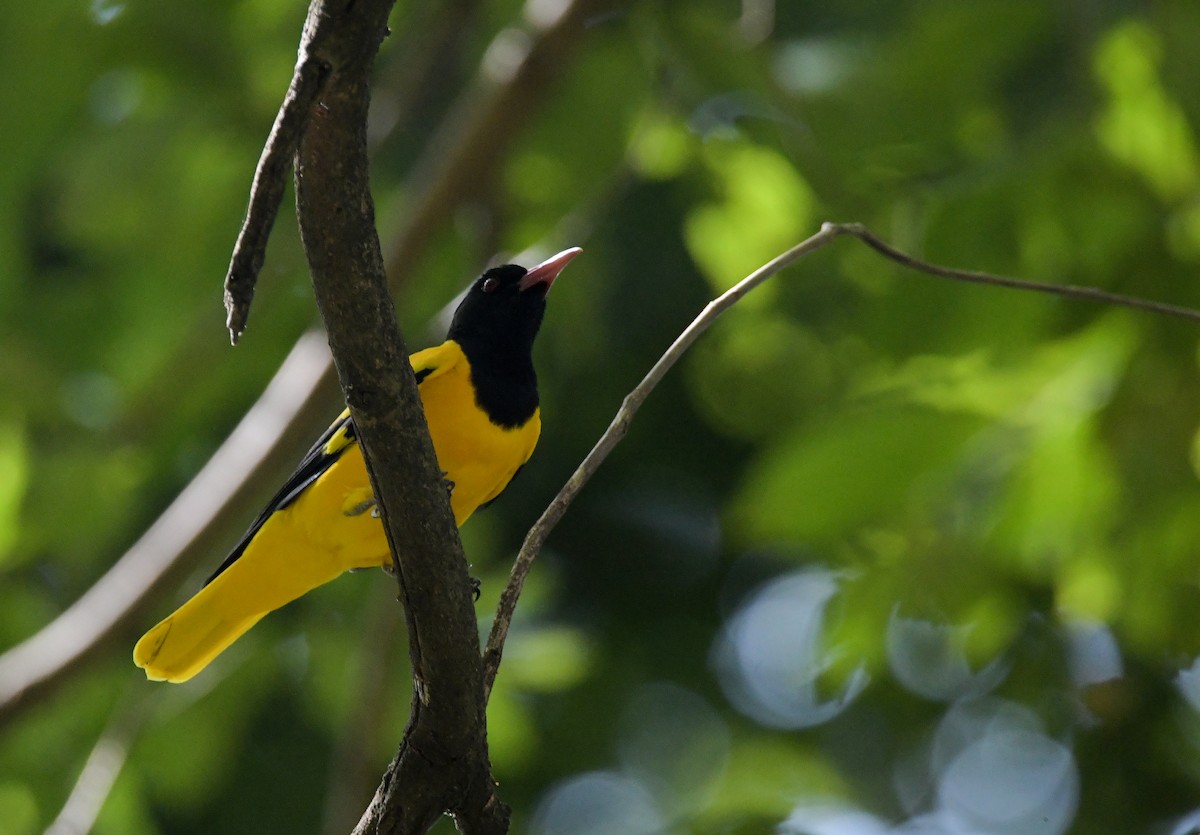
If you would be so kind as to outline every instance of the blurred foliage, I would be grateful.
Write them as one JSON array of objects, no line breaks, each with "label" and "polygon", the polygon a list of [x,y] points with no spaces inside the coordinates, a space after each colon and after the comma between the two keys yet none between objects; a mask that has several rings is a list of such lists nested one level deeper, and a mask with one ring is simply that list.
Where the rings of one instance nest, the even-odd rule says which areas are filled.
[{"label": "blurred foliage", "polygon": [[[1017,833],[1187,832],[1200,814],[1200,452],[1196,325],[1056,298],[961,285],[909,273],[844,240],[778,275],[717,325],[652,396],[627,437],[552,537],[524,597],[490,709],[492,759],[519,833],[881,833],[891,831]],[[407,279],[399,313],[414,348],[433,339],[427,320],[494,254],[580,243],[586,251],[556,288],[537,353],[546,425],[539,452],[510,492],[463,530],[488,616],[521,536],[606,425],[626,393],[709,297],[827,220],[861,220],[899,247],[940,262],[1200,306],[1200,6],[1191,0],[1044,3],[1031,0],[812,3],[769,0],[617,3],[594,19],[504,162]],[[250,328],[236,352],[225,341],[219,287],[259,151],[291,72],[304,4],[250,0],[185,5],[59,0],[0,8],[0,111],[8,115],[0,145],[0,647],[19,643],[83,593],[184,485],[252,402],[298,335],[316,321],[290,209],[278,221]],[[0,833],[37,833],[57,816],[100,737],[122,740],[94,828],[98,834],[344,832],[365,804],[404,727],[410,690],[389,578],[371,571],[348,576],[268,618],[199,679],[178,688],[138,681],[126,635],[54,696],[0,731]],[[407,176],[425,141],[484,65],[501,61],[526,13],[515,0],[484,4],[463,20],[428,87],[405,98],[409,50],[448,7],[400,0],[376,75],[375,186],[383,238],[392,237],[414,188]]]}]

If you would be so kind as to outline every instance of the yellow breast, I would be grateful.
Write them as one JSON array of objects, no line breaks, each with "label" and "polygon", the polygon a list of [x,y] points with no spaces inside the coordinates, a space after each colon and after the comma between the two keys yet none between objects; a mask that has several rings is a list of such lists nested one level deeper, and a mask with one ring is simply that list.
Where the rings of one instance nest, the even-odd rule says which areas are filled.
[{"label": "yellow breast", "polygon": [[453,487],[451,502],[457,523],[461,525],[480,506],[496,498],[519,469],[531,456],[540,434],[540,415],[538,411],[522,426],[510,429],[494,425],[475,403],[468,364],[464,360],[456,363],[445,373],[434,375],[422,383],[420,390],[431,435],[439,463]]},{"label": "yellow breast", "polygon": [[[456,343],[451,342],[414,356],[414,367],[422,356],[436,352],[437,365],[419,387],[435,451],[446,480],[452,483],[451,506],[460,527],[475,510],[498,496],[523,464],[531,457],[540,433],[540,415],[538,411],[523,425],[509,429],[493,424],[475,402],[468,363]],[[303,528],[303,535],[328,552],[331,559],[347,567],[363,567],[390,563],[390,554],[380,522],[369,512],[353,513],[372,497],[361,449],[356,442],[290,506],[277,514],[287,517],[288,526]]]}]

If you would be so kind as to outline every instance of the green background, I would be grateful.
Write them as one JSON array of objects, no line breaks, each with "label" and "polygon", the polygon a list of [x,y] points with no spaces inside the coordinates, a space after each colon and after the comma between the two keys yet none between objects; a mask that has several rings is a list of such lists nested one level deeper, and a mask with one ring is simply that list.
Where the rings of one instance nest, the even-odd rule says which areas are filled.
[{"label": "green background", "polygon": [[[489,712],[493,763],[517,832],[562,833],[1056,833],[1184,832],[1200,804],[1200,460],[1196,325],[1091,303],[960,284],[906,272],[846,239],[781,273],[718,323],[655,392],[618,448],[549,540],[524,596]],[[1200,4],[1037,0],[649,2],[615,3],[593,16],[507,142],[501,162],[433,238],[396,301],[413,348],[441,339],[430,319],[491,258],[579,245],[586,250],[557,283],[536,352],[546,428],[534,459],[502,499],[464,528],[485,626],[521,537],[610,420],[621,399],[707,299],[829,220],[860,220],[900,248],[941,263],[1200,306]],[[297,337],[317,323],[290,205],[281,212],[248,331],[236,351],[227,345],[220,287],[258,153],[290,77],[305,7],[273,0],[169,3],[53,0],[0,8],[0,647],[28,638],[89,588],[181,490],[254,401]],[[136,630],[107,643],[83,671],[0,730],[0,833],[38,833],[57,817],[95,746],[113,781],[96,795],[98,834],[348,832],[398,742],[410,697],[400,616],[385,574],[347,575],[266,620],[200,678],[178,687],[146,683],[129,661]],[[378,64],[372,142],[380,235],[393,240],[419,183],[413,161],[482,73],[497,72],[555,5],[401,3]],[[222,560],[216,552],[143,619],[148,628]],[[415,49],[436,29],[439,69],[411,90]]]}]

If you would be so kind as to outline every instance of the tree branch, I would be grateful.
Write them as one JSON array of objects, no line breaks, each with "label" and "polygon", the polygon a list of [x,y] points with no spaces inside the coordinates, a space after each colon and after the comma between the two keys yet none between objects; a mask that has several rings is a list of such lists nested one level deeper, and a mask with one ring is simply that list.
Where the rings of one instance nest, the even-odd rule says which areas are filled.
[{"label": "tree branch", "polygon": [[95,649],[112,638],[125,635],[145,604],[166,593],[190,566],[224,547],[233,525],[244,525],[245,508],[261,496],[262,482],[279,479],[281,471],[312,438],[313,416],[328,412],[336,387],[330,371],[329,354],[320,336],[310,333],[299,340],[266,390],[208,462],[164,512],[87,592],[39,632],[0,655],[0,725],[12,720],[22,709],[37,703],[96,654]]},{"label": "tree branch", "polygon": [[580,491],[627,432],[634,416],[652,391],[683,354],[712,323],[751,290],[797,260],[843,236],[855,237],[889,259],[917,271],[954,280],[1090,300],[1200,322],[1200,311],[1111,293],[1095,288],[1044,283],[983,272],[951,268],[927,262],[892,247],[859,223],[825,223],[817,233],[753,272],[708,304],[659,359],[642,380],[625,398],[610,425],[528,533],[511,569],[509,580],[501,594],[484,653],[484,683],[485,701],[489,698],[502,658],[504,646],[518,600],[526,578],[545,541]]},{"label": "tree branch", "polygon": [[258,276],[264,262],[269,235],[281,203],[295,151],[307,125],[308,116],[328,77],[330,68],[328,64],[307,54],[302,48],[293,77],[261,155],[253,179],[247,212],[232,254],[224,285],[224,299],[231,342],[236,345],[245,327]]},{"label": "tree branch", "polygon": [[86,835],[92,831],[96,821],[124,765],[130,749],[148,715],[146,699],[134,697],[130,688],[119,701],[99,739],[93,747],[68,797],[59,813],[45,831],[45,835]]},{"label": "tree branch", "polygon": [[485,700],[489,698],[502,657],[504,645],[524,582],[544,542],[581,490],[627,432],[634,415],[659,382],[696,339],[726,310],[752,289],[801,257],[827,244],[841,233],[827,223],[818,233],[763,266],[707,305],[658,360],[642,380],[626,397],[610,425],[528,533],[515,561],[507,584],[501,595],[484,654],[484,684]]},{"label": "tree branch", "polygon": [[384,34],[391,0],[360,0],[356,3],[313,0],[304,40],[323,40],[333,69],[299,146],[295,166],[298,217],[317,302],[326,325],[333,357],[354,421],[391,549],[407,620],[414,679],[410,720],[398,753],[355,832],[424,833],[447,810],[474,832],[506,832],[509,811],[497,798],[488,758],[478,633],[467,566],[387,284],[369,187],[366,133],[370,66]]}]

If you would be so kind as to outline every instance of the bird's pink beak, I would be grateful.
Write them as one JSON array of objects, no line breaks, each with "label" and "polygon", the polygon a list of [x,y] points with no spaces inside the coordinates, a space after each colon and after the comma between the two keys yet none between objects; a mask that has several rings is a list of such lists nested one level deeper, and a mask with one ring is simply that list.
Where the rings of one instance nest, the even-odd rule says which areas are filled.
[{"label": "bird's pink beak", "polygon": [[572,247],[557,254],[530,269],[520,280],[518,286],[520,292],[524,292],[535,285],[544,284],[548,293],[555,280],[566,265],[583,250],[578,247]]}]

